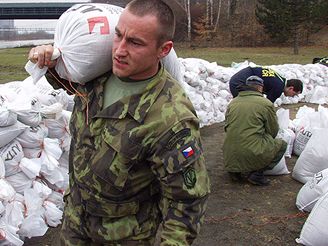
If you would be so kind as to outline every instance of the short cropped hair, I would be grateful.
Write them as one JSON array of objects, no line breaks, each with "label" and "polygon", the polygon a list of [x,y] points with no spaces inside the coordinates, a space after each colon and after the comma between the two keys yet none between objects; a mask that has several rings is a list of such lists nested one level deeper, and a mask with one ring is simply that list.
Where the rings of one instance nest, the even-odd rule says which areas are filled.
[{"label": "short cropped hair", "polygon": [[164,1],[160,0],[134,0],[127,4],[126,8],[133,14],[141,17],[147,15],[151,15],[155,16],[158,20],[159,24],[158,37],[158,45],[160,46],[163,42],[173,40],[175,29],[175,17],[172,9]]},{"label": "short cropped hair", "polygon": [[297,79],[289,79],[288,81],[287,79],[286,87],[288,87],[293,86],[294,88],[293,90],[296,92],[302,93],[303,89],[303,84],[301,80]]}]

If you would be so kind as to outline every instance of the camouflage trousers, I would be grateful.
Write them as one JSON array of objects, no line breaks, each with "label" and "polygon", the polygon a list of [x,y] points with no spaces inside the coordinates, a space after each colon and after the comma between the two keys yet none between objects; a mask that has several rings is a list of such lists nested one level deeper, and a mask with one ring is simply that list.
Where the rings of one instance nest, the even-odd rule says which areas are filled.
[{"label": "camouflage trousers", "polygon": [[156,234],[160,221],[158,209],[154,206],[149,206],[150,202],[144,202],[141,204],[140,211],[144,217],[146,211],[147,215],[147,219],[138,219],[139,215],[131,215],[119,218],[111,218],[95,216],[86,212],[78,190],[72,188],[70,194],[64,199],[66,200],[64,214],[64,218],[60,234],[60,246],[96,246],[100,245],[113,246],[132,246],[137,245],[143,246],[154,245]]}]

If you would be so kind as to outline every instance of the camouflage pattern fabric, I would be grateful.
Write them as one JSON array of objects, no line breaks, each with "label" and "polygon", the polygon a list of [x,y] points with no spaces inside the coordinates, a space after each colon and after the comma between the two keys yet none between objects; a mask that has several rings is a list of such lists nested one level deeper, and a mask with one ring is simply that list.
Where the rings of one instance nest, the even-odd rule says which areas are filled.
[{"label": "camouflage pattern fabric", "polygon": [[[206,168],[201,143],[198,118],[190,101],[178,83],[162,68],[142,93],[123,98],[106,108],[102,109],[104,85],[110,74],[104,75],[88,83],[84,87],[79,86],[71,119],[70,126],[72,138],[70,153],[70,189],[67,193],[62,234],[62,245],[153,245],[158,227],[162,221],[161,245],[190,245],[199,232],[204,216],[209,189],[209,179]],[[56,82],[48,73],[47,78],[52,84]]]}]

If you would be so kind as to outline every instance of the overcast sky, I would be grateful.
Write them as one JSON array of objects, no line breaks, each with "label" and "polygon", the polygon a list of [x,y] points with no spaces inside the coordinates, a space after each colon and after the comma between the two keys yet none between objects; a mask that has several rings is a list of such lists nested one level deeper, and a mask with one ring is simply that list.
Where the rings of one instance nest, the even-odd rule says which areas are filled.
[{"label": "overcast sky", "polygon": [[[15,20],[14,22],[16,27],[21,28],[32,28],[38,26],[36,27],[43,28],[55,28],[55,27],[57,20]],[[72,2],[76,3],[83,2],[90,2],[90,0],[1,0],[1,3],[28,3],[47,2]]]}]

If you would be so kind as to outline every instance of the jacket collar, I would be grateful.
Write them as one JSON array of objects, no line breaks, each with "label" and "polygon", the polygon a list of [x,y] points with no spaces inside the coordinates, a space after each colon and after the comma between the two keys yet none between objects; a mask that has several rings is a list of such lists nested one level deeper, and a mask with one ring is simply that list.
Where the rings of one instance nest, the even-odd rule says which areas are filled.
[{"label": "jacket collar", "polygon": [[[125,118],[127,114],[134,118],[137,122],[142,123],[147,114],[159,95],[163,88],[167,79],[168,74],[162,65],[160,69],[157,74],[147,86],[143,92],[139,94],[135,94],[127,97],[125,97],[106,108],[98,113],[95,117],[104,118],[121,119]],[[104,98],[102,96],[101,105]],[[104,83],[102,83],[102,88],[104,87]]]},{"label": "jacket collar", "polygon": [[240,91],[238,95],[239,96],[243,97],[244,96],[251,96],[249,95],[255,96],[259,96],[263,97],[263,94],[261,92],[254,90],[249,90],[245,91]]}]

